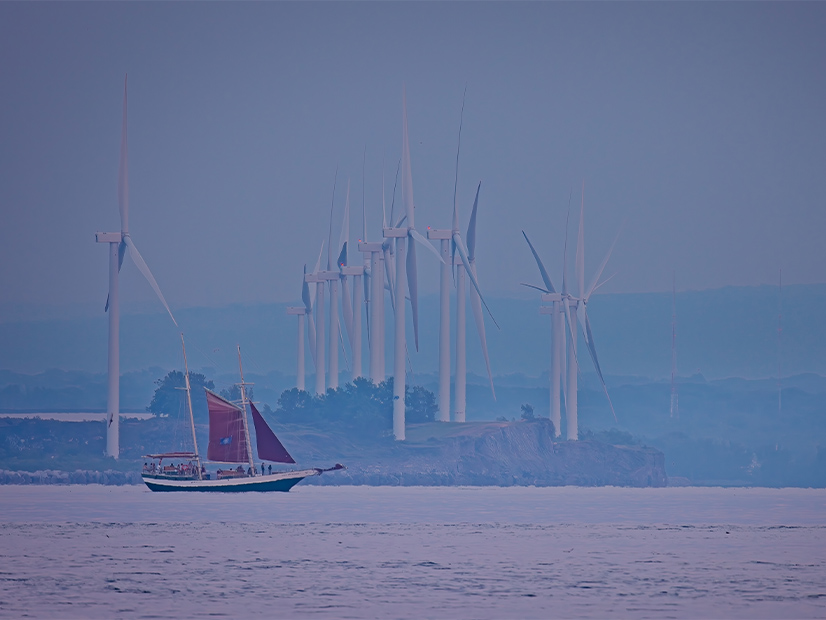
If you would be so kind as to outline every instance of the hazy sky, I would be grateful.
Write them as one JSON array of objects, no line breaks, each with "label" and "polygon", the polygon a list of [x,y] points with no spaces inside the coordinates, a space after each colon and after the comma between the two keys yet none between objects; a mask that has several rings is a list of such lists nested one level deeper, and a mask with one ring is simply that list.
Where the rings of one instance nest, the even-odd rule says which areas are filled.
[{"label": "hazy sky", "polygon": [[[129,73],[131,234],[174,308],[205,304],[298,299],[302,264],[313,264],[327,227],[334,172],[339,168],[335,224],[339,226],[348,176],[351,180],[352,238],[360,236],[363,152],[366,147],[366,201],[372,241],[379,232],[382,170],[386,172],[388,207],[401,146],[402,85],[406,83],[417,227],[447,227],[450,221],[457,131],[463,90],[467,85],[459,189],[463,228],[466,224],[476,182],[481,181],[478,252],[480,281],[491,295],[521,294],[520,280],[540,281],[519,230],[528,229],[558,283],[561,279],[565,215],[570,192],[576,207],[583,178],[586,185],[586,272],[589,279],[624,218],[628,219],[606,274],[618,273],[603,290],[621,292],[668,290],[676,268],[679,289],[775,283],[780,266],[787,283],[824,282],[826,214],[826,4],[822,3],[460,3],[130,3],[0,4],[0,301],[39,304],[104,304],[107,286],[107,248],[94,242],[94,231],[119,230],[116,190],[124,73]],[[152,291],[127,258],[122,277],[124,312],[152,299]],[[436,292],[439,269],[431,256],[419,252],[420,291]]]}]

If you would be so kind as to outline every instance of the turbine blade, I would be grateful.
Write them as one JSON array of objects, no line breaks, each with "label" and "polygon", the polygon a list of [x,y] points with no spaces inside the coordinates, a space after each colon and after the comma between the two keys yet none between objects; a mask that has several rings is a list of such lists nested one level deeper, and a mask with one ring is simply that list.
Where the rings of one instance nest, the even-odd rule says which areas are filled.
[{"label": "turbine blade", "polygon": [[[370,306],[371,280],[372,274],[365,264],[365,269],[362,282],[363,284],[363,296],[366,324],[366,331],[368,346],[369,346],[371,337],[370,314],[371,304]],[[359,312],[356,320],[361,320]]]},{"label": "turbine blade", "polygon": [[463,95],[462,107],[460,113],[460,124],[457,145],[457,150],[455,170],[454,189],[454,196],[453,225],[452,232],[459,232],[458,220],[457,201],[458,174],[460,149],[461,145],[461,135],[463,123],[463,112],[465,104],[465,99],[467,87],[466,85]]},{"label": "turbine blade", "polygon": [[352,348],[354,346],[353,329],[353,324],[354,318],[348,278],[347,276],[341,276],[342,290],[342,310],[349,343]]},{"label": "turbine blade", "polygon": [[540,291],[540,292],[548,294],[553,292],[544,288],[527,283],[522,282],[520,285]]},{"label": "turbine blade", "polygon": [[587,345],[588,341],[588,334],[586,329],[586,325],[587,311],[584,302],[581,309],[578,309],[576,315],[579,323],[582,330],[583,336]]},{"label": "turbine blade", "polygon": [[[560,376],[560,384],[566,411],[567,411],[567,391],[566,372],[568,360],[567,359],[567,345],[566,347],[567,338],[565,334],[564,318],[561,332],[558,336],[559,340],[559,346],[561,350],[561,365],[559,369],[557,369]],[[556,329],[554,325],[554,337],[557,338]]]},{"label": "turbine blade", "polygon": [[[572,339],[576,339],[576,328],[571,317],[570,313],[570,309],[568,305],[564,299],[563,301],[564,312],[565,318],[565,322],[568,329],[568,337]],[[573,361],[579,368],[578,360],[575,352]]]},{"label": "turbine blade", "polygon": [[318,371],[317,367],[316,356],[316,331],[314,318],[312,313],[307,314],[308,332],[308,336],[311,354],[312,359],[314,367]]},{"label": "turbine blade", "polygon": [[[476,325],[488,374],[491,390],[495,401],[496,397],[489,357],[486,341],[486,337],[481,299],[478,292],[475,288],[470,288],[470,295],[471,307]],[[474,278],[477,278],[475,262],[471,262],[471,267]]]},{"label": "turbine blade", "polygon": [[406,105],[406,90],[403,86],[403,138],[402,189],[403,207],[409,223],[409,227],[414,228],[414,210],[415,210],[413,198],[411,163],[409,142],[407,112]]},{"label": "turbine blade", "polygon": [[347,242],[344,242],[343,246],[341,247],[341,251],[337,259],[337,263],[336,264],[339,269],[344,266],[347,266],[348,262],[347,255]]},{"label": "turbine blade", "polygon": [[590,291],[589,295],[595,292],[605,284],[615,277],[618,274],[614,273],[601,282],[594,286],[592,290]]},{"label": "turbine blade", "polygon": [[566,217],[565,240],[564,245],[563,268],[563,277],[562,292],[563,296],[567,295],[568,291],[567,286],[567,245],[569,224],[570,208],[570,195],[569,198],[569,203],[568,212]]},{"label": "turbine blade", "polygon": [[366,144],[365,147],[363,157],[362,189],[362,217],[363,223],[362,240],[366,242],[367,240],[366,208],[365,203],[365,195],[366,191],[365,184],[366,158]]},{"label": "turbine blade", "polygon": [[118,185],[118,199],[121,223],[121,232],[128,235],[128,222],[129,208],[128,201],[129,197],[128,168],[128,146],[127,123],[127,76],[125,76],[124,85],[123,111],[122,118],[122,135],[120,155]]},{"label": "turbine blade", "polygon": [[[308,335],[311,354],[314,366],[316,365],[315,358],[315,326],[312,311],[312,301],[309,284],[304,280],[302,280],[302,300],[305,306],[308,326]],[[305,263],[303,271],[305,276],[307,272],[307,267]]]},{"label": "turbine blade", "polygon": [[314,269],[313,274],[318,273],[320,270],[321,261],[323,254],[324,246],[324,242],[323,239],[320,247],[320,251]]},{"label": "turbine blade", "polygon": [[[451,238],[450,247],[451,245],[451,261],[450,265],[454,286],[455,287],[457,286],[456,279],[456,263],[455,259],[456,251],[456,245],[455,241]],[[454,234],[458,232],[458,229],[453,229]]]},{"label": "turbine blade", "polygon": [[[385,198],[385,184],[384,165],[383,161],[382,170],[382,230],[387,227],[387,218]],[[365,235],[365,242],[366,240],[366,233]]]},{"label": "turbine blade", "polygon": [[472,270],[468,259],[466,250],[459,234],[458,233],[453,235],[456,247],[469,278],[474,288],[476,289],[480,296],[481,301],[495,325],[496,325],[497,329],[501,329],[493,316],[482,295],[476,278]]},{"label": "turbine blade", "polygon": [[597,271],[589,288],[585,296],[586,301],[596,289],[598,287],[597,282],[601,276],[608,262],[621,233],[624,225],[624,222],[623,222],[605,256]]},{"label": "turbine blade", "polygon": [[348,177],[347,192],[342,227],[339,242],[339,246],[340,254],[338,258],[338,265],[347,265],[347,246],[349,238],[350,226],[350,203],[349,199],[350,189],[350,181]]},{"label": "turbine blade", "polygon": [[417,289],[418,291],[417,278],[416,245],[412,240],[408,243],[406,262],[406,269],[411,306],[411,310],[414,332],[414,341],[417,352],[418,350],[418,302]]},{"label": "turbine blade", "polygon": [[549,275],[537,252],[523,229],[522,233],[528,244],[540,271],[541,276],[547,289],[545,292],[550,293],[556,293]]},{"label": "turbine blade", "polygon": [[582,190],[582,198],[581,205],[579,226],[575,259],[575,268],[578,287],[579,298],[583,298],[585,294],[584,275],[584,190],[584,181],[583,179]]},{"label": "turbine blade", "polygon": [[328,243],[327,260],[327,271],[332,270],[332,236],[333,214],[334,202],[337,179],[337,173],[338,167],[337,165],[334,177],[334,183],[331,202],[329,221]]},{"label": "turbine blade", "polygon": [[[391,206],[390,217],[389,221],[391,226],[392,226],[394,212],[395,198],[396,190],[398,182],[400,167],[401,169],[401,158],[397,164],[397,169],[394,182],[393,193],[391,199]],[[387,226],[385,223],[385,227]]]},{"label": "turbine blade", "polygon": [[[324,241],[322,241],[318,258],[314,268],[313,274],[317,274],[320,270],[320,267],[323,254],[324,246]],[[311,306],[313,306],[315,302],[316,291],[316,287],[310,287],[310,292]]]},{"label": "turbine blade", "polygon": [[433,245],[420,233],[414,229],[410,229],[408,234],[412,237],[411,241],[411,245],[414,240],[426,248],[434,254],[438,258],[440,262],[444,263],[444,260],[441,256],[439,251],[435,249]]},{"label": "turbine blade", "polygon": [[126,234],[124,241],[129,249],[132,260],[147,280],[162,303],[177,327],[178,325],[154,277],[133,242],[130,236]]},{"label": "turbine blade", "polygon": [[478,185],[470,219],[468,227],[467,236],[468,257],[472,263],[475,259],[476,229],[476,221],[478,202],[481,185],[481,180]]},{"label": "turbine blade", "polygon": [[345,346],[344,338],[340,329],[339,332],[339,340],[343,357],[345,364],[346,371],[350,371],[351,369]]},{"label": "turbine blade", "polygon": [[599,364],[591,330],[590,322],[586,313],[582,312],[585,316],[584,327],[583,329],[587,332],[586,337],[587,346],[605,394],[612,412],[612,414],[616,422],[618,421],[612,402],[608,393],[607,387]]},{"label": "turbine blade", "polygon": [[[302,279],[302,300],[305,306],[306,311],[309,313],[312,311],[312,303],[310,295],[309,286],[305,279]],[[307,272],[307,267],[305,263],[303,272],[305,277]]]},{"label": "turbine blade", "polygon": [[[126,244],[122,241],[121,241],[118,248],[118,273],[120,272],[123,262],[124,256],[126,249]],[[108,312],[110,298],[108,293],[104,311]]]},{"label": "turbine blade", "polygon": [[395,300],[393,280],[393,274],[395,271],[394,259],[389,248],[385,246],[383,249],[384,255],[385,274],[386,280],[386,288],[389,290],[390,294],[391,309],[395,310]]}]

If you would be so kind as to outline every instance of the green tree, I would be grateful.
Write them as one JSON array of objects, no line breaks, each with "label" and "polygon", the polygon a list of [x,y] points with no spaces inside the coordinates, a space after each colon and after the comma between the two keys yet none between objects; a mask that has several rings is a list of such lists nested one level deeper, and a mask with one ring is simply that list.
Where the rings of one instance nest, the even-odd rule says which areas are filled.
[{"label": "green tree", "polygon": [[308,392],[297,388],[293,388],[282,392],[277,403],[277,409],[281,412],[288,412],[291,414],[298,415],[302,412],[307,412],[312,410],[313,406],[313,396]]},{"label": "green tree", "polygon": [[[155,381],[157,386],[152,399],[146,410],[158,417],[162,414],[173,415],[186,410],[185,389],[185,381],[183,372],[172,370],[164,377]],[[204,374],[189,372],[194,418],[200,422],[206,421],[208,414],[205,395],[203,388],[214,390],[214,384],[212,380],[207,380]]]},{"label": "green tree", "polygon": [[407,422],[414,423],[433,422],[438,408],[436,401],[435,394],[421,386],[414,386],[411,388],[407,388],[405,398],[406,412],[405,416]]},{"label": "green tree", "polygon": [[[283,392],[280,397],[274,414],[285,421],[309,423],[334,423],[357,432],[363,436],[382,436],[392,429],[393,378],[389,378],[377,385],[365,378],[358,378],[352,382],[335,389],[328,389],[324,395],[316,396],[294,388]],[[407,420],[411,423],[433,421],[437,410],[436,399],[433,393],[419,386],[415,386],[406,390]]]},{"label": "green tree", "polygon": [[528,421],[536,419],[534,412],[534,407],[530,404],[526,403],[526,404],[521,405],[521,419]]},{"label": "green tree", "polygon": [[[219,395],[230,402],[240,403],[241,399],[241,392],[239,384],[234,384],[228,388],[222,389],[219,393]],[[253,388],[248,386],[245,390],[246,400],[253,400]]]}]

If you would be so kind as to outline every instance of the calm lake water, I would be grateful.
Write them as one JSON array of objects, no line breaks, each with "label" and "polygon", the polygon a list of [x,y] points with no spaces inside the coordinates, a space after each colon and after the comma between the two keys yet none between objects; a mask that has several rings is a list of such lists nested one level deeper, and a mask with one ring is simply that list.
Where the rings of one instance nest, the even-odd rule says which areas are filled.
[{"label": "calm lake water", "polygon": [[114,618],[174,618],[210,615],[221,617],[402,618],[461,618],[636,617],[649,618],[826,618],[826,491],[805,489],[429,488],[299,486],[287,494],[245,494],[234,496],[151,493],[141,487],[24,487],[0,486],[0,617]]}]

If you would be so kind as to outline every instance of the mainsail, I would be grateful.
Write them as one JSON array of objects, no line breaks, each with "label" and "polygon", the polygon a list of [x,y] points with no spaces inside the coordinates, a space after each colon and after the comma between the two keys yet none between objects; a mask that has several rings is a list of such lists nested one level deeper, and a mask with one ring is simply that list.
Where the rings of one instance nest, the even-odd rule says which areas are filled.
[{"label": "mainsail", "polygon": [[258,455],[260,459],[274,462],[285,463],[296,463],[267,424],[253,403],[249,402],[256,433]]},{"label": "mainsail", "polygon": [[207,455],[208,460],[216,462],[231,463],[250,463],[250,456],[247,450],[247,440],[243,410],[210,390],[205,389],[209,413],[209,441]]}]

